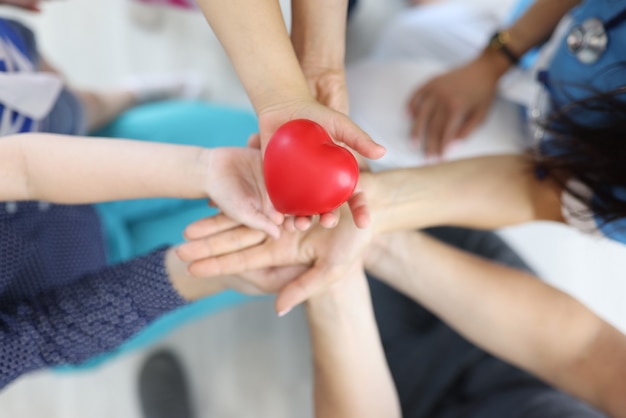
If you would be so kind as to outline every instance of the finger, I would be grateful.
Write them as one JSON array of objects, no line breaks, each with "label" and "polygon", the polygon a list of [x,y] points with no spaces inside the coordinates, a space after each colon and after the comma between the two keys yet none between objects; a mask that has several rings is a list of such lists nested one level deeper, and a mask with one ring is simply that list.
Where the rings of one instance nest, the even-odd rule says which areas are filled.
[{"label": "finger", "polygon": [[279,226],[267,217],[262,213],[258,212],[252,212],[247,215],[244,220],[244,224],[251,228],[260,230],[274,238],[277,239],[280,237],[280,230]]},{"label": "finger", "polygon": [[229,217],[223,214],[219,214],[217,215],[199,220],[188,225],[185,229],[183,233],[184,238],[188,240],[193,240],[216,234],[233,228],[241,225],[241,223],[236,221]]},{"label": "finger", "polygon": [[434,108],[435,102],[433,99],[425,99],[420,107],[419,111],[414,119],[410,134],[411,136],[411,140],[416,143],[420,141],[424,138],[428,125],[432,113]]},{"label": "finger", "polygon": [[330,229],[336,227],[339,222],[340,216],[340,212],[339,207],[333,211],[320,215],[319,225],[325,228]]},{"label": "finger", "polygon": [[261,149],[261,144],[260,135],[257,133],[253,133],[248,139],[247,143],[247,147],[255,149]]},{"label": "finger", "polygon": [[486,106],[475,112],[463,123],[459,130],[457,137],[462,139],[467,137],[471,133],[482,123],[483,123],[489,113],[490,107]]},{"label": "finger", "polygon": [[300,216],[294,218],[294,225],[297,230],[301,231],[305,231],[309,229],[313,223],[313,221],[311,217]]},{"label": "finger", "polygon": [[295,224],[295,220],[296,218],[292,216],[285,217],[285,221],[282,226],[287,232],[294,232],[297,230]]},{"label": "finger", "polygon": [[240,274],[248,271],[252,271],[272,267],[276,267],[293,264],[293,260],[288,260],[283,256],[285,252],[271,251],[264,245],[260,245],[240,251],[196,261],[192,262],[188,267],[189,274],[194,277],[211,277],[221,275],[225,275]]},{"label": "finger", "polygon": [[427,157],[438,156],[441,148],[441,140],[446,121],[446,113],[439,107],[433,114],[429,124],[425,140],[425,153]]},{"label": "finger", "polygon": [[382,145],[376,143],[370,136],[357,126],[348,118],[342,115],[337,125],[335,125],[334,139],[345,144],[367,158],[372,159],[379,159],[385,154],[386,150]]},{"label": "finger", "polygon": [[333,282],[335,277],[329,273],[328,269],[317,267],[312,267],[299,277],[287,284],[279,293],[275,302],[275,309],[279,316],[284,316],[295,307],[327,287]]},{"label": "finger", "polygon": [[282,225],[285,219],[285,215],[276,210],[273,206],[270,205],[269,207],[265,209],[265,213],[266,215],[270,220],[272,222],[276,225]]},{"label": "finger", "polygon": [[443,132],[439,150],[439,155],[443,155],[448,146],[455,140],[458,138],[458,133],[463,122],[465,118],[464,112],[459,109],[454,109],[450,114],[447,121]]},{"label": "finger", "polygon": [[243,226],[241,226],[221,233],[185,243],[177,247],[176,253],[182,261],[190,262],[210,257],[218,256],[248,248],[260,244],[266,240],[267,236],[264,232]]},{"label": "finger", "polygon": [[426,94],[426,90],[423,87],[419,89],[412,95],[407,103],[407,111],[409,115],[415,117],[420,110],[420,106]]},{"label": "finger", "polygon": [[348,200],[348,204],[352,214],[353,220],[355,224],[358,228],[363,229],[368,227],[370,222],[370,215],[369,210],[366,199],[365,194],[361,192],[357,192]]}]

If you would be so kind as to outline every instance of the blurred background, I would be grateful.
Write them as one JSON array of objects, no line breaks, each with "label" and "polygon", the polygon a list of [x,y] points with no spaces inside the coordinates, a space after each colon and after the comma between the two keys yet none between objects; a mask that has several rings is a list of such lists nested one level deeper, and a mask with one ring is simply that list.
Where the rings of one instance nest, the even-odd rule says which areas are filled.
[{"label": "blurred background", "polygon": [[[1,15],[17,17],[36,31],[42,52],[77,86],[103,88],[119,85],[130,76],[193,70],[201,75],[204,99],[249,108],[245,94],[220,45],[201,15],[193,11],[145,5],[129,0],[64,0],[46,2],[41,15],[24,14],[5,8],[0,9]],[[299,309],[281,319],[274,317],[272,300],[268,298],[225,310],[179,329],[157,344],[175,349],[181,356],[190,375],[195,405],[200,417],[228,417],[287,418],[312,416],[310,351],[303,313]],[[626,292],[626,248],[597,237],[587,236],[562,226],[538,224],[502,230],[503,236],[517,248],[545,279],[575,296],[622,330],[626,332],[626,305],[622,302]],[[45,371],[24,377],[0,393],[0,417],[15,418],[83,418],[140,417],[137,394],[137,374],[142,360],[155,346],[129,354],[91,370],[68,373]],[[367,55],[370,47],[386,23],[406,5],[404,0],[361,0],[349,25],[348,38],[348,62],[352,63]],[[513,0],[479,0],[480,5],[504,17]],[[282,1],[286,17],[289,10],[288,2]]]}]

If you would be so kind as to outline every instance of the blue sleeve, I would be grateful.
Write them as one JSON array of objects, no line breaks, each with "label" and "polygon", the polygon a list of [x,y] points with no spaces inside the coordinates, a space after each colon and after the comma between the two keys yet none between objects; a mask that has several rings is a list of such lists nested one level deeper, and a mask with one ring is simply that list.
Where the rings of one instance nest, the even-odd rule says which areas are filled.
[{"label": "blue sleeve", "polygon": [[113,349],[163,314],[185,304],[185,300],[180,297],[170,284],[164,264],[165,250],[159,250],[146,256],[84,276],[78,282],[43,293],[36,297],[22,300],[0,307],[0,389],[26,372],[55,365],[80,363],[97,354]]},{"label": "blue sleeve", "polygon": [[[599,231],[608,238],[626,244],[626,217],[609,222],[606,221],[596,213],[594,213],[594,219]],[[612,187],[610,190],[614,197],[622,201],[626,201],[626,188],[622,187]],[[599,205],[600,201],[598,196],[594,196],[592,200],[591,207]]]},{"label": "blue sleeve", "polygon": [[600,232],[606,237],[619,242],[626,245],[626,218],[619,219],[608,223],[605,222],[601,219],[596,216],[596,223]]}]

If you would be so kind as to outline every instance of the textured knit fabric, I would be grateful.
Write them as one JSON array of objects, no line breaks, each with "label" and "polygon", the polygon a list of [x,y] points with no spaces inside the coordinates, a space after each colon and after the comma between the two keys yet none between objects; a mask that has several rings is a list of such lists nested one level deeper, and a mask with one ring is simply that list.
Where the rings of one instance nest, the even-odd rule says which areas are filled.
[{"label": "textured knit fabric", "polygon": [[76,278],[73,283],[30,296],[3,303],[0,307],[0,388],[26,372],[53,365],[80,363],[98,353],[111,350],[136,333],[162,314],[183,305],[185,301],[174,290],[168,280],[164,265],[164,249],[117,266],[105,268]]}]

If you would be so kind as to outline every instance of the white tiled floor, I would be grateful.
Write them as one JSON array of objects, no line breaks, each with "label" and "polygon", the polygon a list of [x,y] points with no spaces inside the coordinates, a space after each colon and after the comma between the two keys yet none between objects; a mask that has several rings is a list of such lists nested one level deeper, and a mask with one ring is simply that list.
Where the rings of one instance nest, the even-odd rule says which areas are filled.
[{"label": "white tiled floor", "polygon": [[[43,50],[74,82],[85,86],[104,87],[114,85],[130,74],[193,68],[205,74],[208,97],[218,101],[247,105],[245,95],[221,49],[200,15],[187,12],[155,10],[129,4],[129,0],[70,0],[46,5],[44,16],[27,19],[37,28]],[[186,326],[171,335],[161,344],[175,347],[181,353],[190,371],[197,406],[201,417],[222,418],[234,417],[287,418],[311,416],[310,373],[308,340],[302,311],[297,311],[280,320],[273,315],[270,300],[264,300],[236,309],[226,311]],[[626,268],[626,250],[622,246],[587,237],[563,227],[537,224],[505,230],[504,234],[547,280],[575,295],[622,329],[626,331],[626,307],[621,303],[626,291],[623,272]],[[136,371],[145,352],[126,356],[88,373],[61,375],[44,372],[23,378],[0,394],[0,418],[84,418],[139,417],[135,388]],[[402,0],[364,0],[348,33],[350,61],[365,54],[386,20],[402,5]],[[504,11],[512,1],[480,0],[481,4]]]}]

